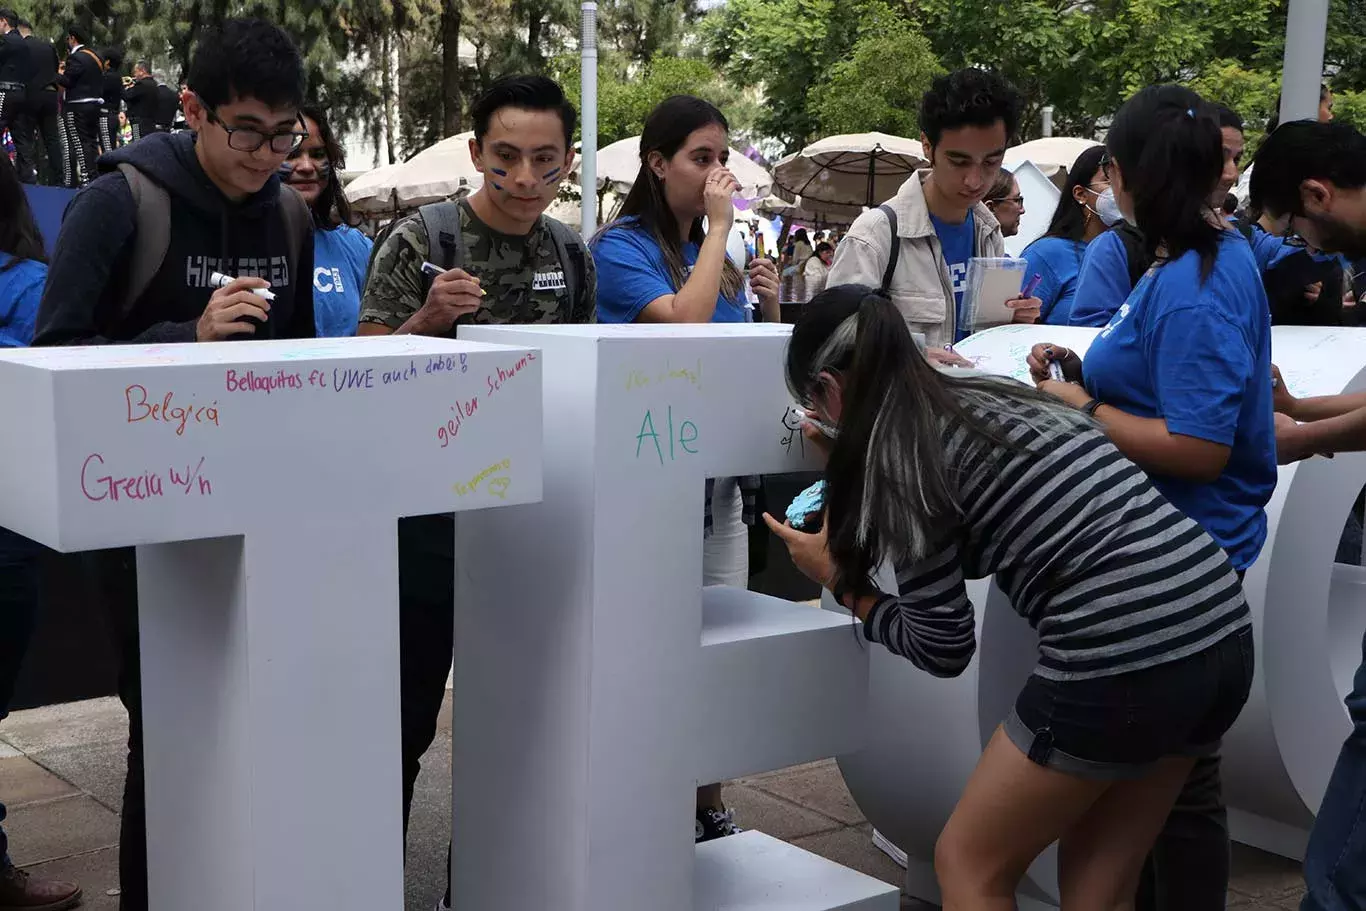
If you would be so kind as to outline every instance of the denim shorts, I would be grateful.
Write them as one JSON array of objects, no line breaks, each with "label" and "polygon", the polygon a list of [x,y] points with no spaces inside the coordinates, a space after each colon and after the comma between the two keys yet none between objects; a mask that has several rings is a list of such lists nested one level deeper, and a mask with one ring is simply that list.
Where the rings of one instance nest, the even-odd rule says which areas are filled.
[{"label": "denim shorts", "polygon": [[1031,675],[1004,726],[1007,736],[1033,763],[1079,777],[1108,780],[1135,778],[1148,774],[1159,759],[1170,756],[1202,757],[1215,754],[1225,732],[1233,725],[1248,697],[1255,667],[1252,627],[1246,627],[1193,655],[1133,672],[1106,677],[1061,681]]}]

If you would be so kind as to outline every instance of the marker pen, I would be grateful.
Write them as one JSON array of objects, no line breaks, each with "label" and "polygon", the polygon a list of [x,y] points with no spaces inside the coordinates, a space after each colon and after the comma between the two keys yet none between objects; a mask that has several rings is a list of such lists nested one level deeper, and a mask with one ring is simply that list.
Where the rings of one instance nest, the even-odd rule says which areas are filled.
[{"label": "marker pen", "polygon": [[[210,277],[210,286],[214,288],[222,288],[229,284],[237,279],[219,272],[213,272]],[[253,288],[248,290],[267,301],[275,301],[275,295],[270,290],[263,288]]]},{"label": "marker pen", "polygon": [[[419,270],[424,274],[430,277],[435,278],[443,274],[448,271],[428,261],[424,261]],[[480,296],[487,296],[487,292],[481,287],[478,292]]]},{"label": "marker pen", "polygon": [[1042,280],[1041,274],[1035,273],[1021,292],[1020,298],[1028,298],[1032,297]]}]

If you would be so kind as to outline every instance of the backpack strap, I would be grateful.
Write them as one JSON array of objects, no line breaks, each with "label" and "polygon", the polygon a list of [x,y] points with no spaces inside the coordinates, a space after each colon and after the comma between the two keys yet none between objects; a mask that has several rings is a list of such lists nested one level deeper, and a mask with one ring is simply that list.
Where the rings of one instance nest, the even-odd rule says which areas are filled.
[{"label": "backpack strap", "polygon": [[428,260],[446,270],[459,267],[468,259],[464,241],[458,202],[446,200],[421,206],[419,212],[428,240]]},{"label": "backpack strap", "polygon": [[891,240],[888,262],[884,273],[880,290],[884,294],[889,294],[896,269],[899,261],[900,241],[898,233],[898,218],[892,207],[887,204],[882,204],[878,208],[886,217],[889,225]]},{"label": "backpack strap", "polygon": [[120,309],[121,317],[126,317],[147,289],[164,261],[170,242],[170,201],[167,191],[130,163],[125,162],[118,165],[132,196],[135,215],[135,231],[133,241],[133,251],[125,290]]},{"label": "backpack strap", "polygon": [[288,259],[290,270],[291,281],[299,281],[296,274],[301,252],[309,237],[312,220],[312,212],[297,191],[287,185],[281,184],[279,203],[288,246]]},{"label": "backpack strap", "polygon": [[1128,263],[1128,274],[1131,291],[1152,264],[1152,258],[1147,251],[1145,239],[1137,227],[1126,221],[1112,229],[1117,233],[1124,246]]},{"label": "backpack strap", "polygon": [[586,248],[581,236],[575,230],[554,218],[545,218],[556,249],[558,258],[564,273],[566,288],[570,289],[572,305],[571,313],[582,312],[586,287],[584,276],[586,272]]}]

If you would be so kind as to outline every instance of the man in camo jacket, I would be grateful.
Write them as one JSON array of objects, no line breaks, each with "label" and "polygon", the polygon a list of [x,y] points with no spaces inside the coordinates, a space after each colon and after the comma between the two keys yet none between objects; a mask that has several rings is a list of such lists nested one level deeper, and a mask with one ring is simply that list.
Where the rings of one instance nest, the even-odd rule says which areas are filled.
[{"label": "man in camo jacket", "polygon": [[[557,83],[543,77],[515,76],[499,80],[472,107],[475,129],[470,152],[485,181],[480,190],[445,213],[452,232],[432,243],[420,213],[397,224],[375,252],[361,306],[358,331],[360,336],[400,333],[455,337],[460,324],[584,323],[595,319],[596,274],[590,254],[576,233],[543,215],[573,163],[572,138],[576,114]],[[451,514],[402,519],[399,523],[402,754],[405,831],[420,759],[434,739],[452,658],[454,601],[454,525]],[[433,276],[424,272],[424,263],[459,264]],[[437,909],[449,909],[450,887]]]}]

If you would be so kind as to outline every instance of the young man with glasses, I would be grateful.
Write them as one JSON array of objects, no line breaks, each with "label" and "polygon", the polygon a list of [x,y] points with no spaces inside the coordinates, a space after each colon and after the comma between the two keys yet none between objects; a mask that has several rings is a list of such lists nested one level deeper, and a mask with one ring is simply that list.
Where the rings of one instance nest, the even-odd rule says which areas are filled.
[{"label": "young man with glasses", "polygon": [[[304,137],[299,111],[306,88],[300,51],[280,28],[261,20],[231,20],[201,40],[191,67],[185,108],[193,133],[152,135],[100,159],[103,174],[71,202],[58,237],[38,315],[35,345],[159,343],[310,337],[315,334],[312,300],[313,244],[309,210],[295,191],[282,187],[276,171]],[[121,911],[147,911],[146,844],[135,558],[132,548],[91,553],[92,570],[107,605],[121,660],[119,690],[130,719],[128,770],[123,804],[120,863]],[[214,288],[213,273],[235,277],[223,288]],[[266,287],[275,295],[269,302],[252,292]]]},{"label": "young man with glasses", "polygon": [[[1282,124],[1267,138],[1258,153],[1250,187],[1251,206],[1296,232],[1317,249],[1354,258],[1366,257],[1366,137],[1349,124],[1299,121]],[[1366,640],[1362,641],[1363,659],[1345,702],[1353,728],[1342,747],[1319,808],[1305,854],[1304,873],[1307,889],[1299,911],[1331,911],[1366,908]],[[1295,420],[1277,420],[1278,462],[1287,464],[1317,455],[1366,450],[1366,393],[1296,399],[1281,381],[1277,386],[1276,410]]]}]

